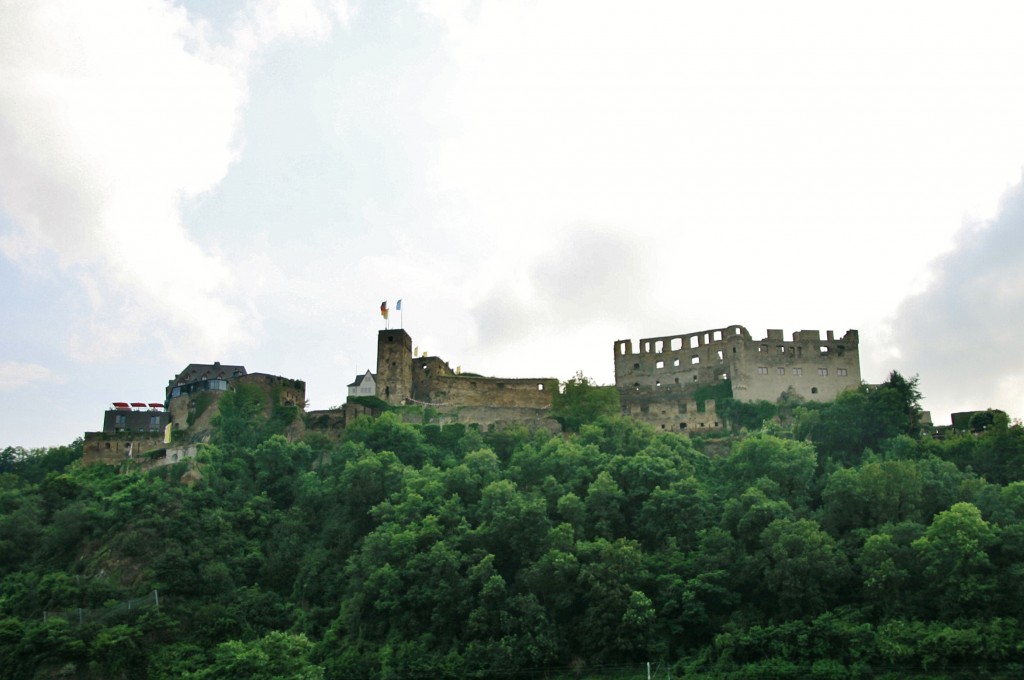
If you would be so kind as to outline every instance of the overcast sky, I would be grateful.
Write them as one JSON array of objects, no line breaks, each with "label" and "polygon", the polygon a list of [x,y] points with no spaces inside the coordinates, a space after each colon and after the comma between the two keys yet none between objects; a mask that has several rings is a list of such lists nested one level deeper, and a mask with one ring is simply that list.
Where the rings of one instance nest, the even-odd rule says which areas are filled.
[{"label": "overcast sky", "polygon": [[936,423],[949,423],[949,412],[996,406],[1024,417],[1024,353],[1017,351],[1024,322],[1024,47],[1021,3],[865,2],[724,3],[478,0],[183,0],[0,0],[0,445],[55,446],[102,426],[103,411],[114,401],[162,401],[166,382],[190,362],[242,363],[249,370],[305,379],[311,409],[340,405],[354,376],[374,367],[380,301],[404,301],[390,323],[404,326],[418,347],[470,372],[510,377],[571,377],[578,369],[602,383],[613,382],[613,342],[743,324],[758,338],[768,329],[860,330],[863,377],[878,383],[893,369],[917,376]]}]

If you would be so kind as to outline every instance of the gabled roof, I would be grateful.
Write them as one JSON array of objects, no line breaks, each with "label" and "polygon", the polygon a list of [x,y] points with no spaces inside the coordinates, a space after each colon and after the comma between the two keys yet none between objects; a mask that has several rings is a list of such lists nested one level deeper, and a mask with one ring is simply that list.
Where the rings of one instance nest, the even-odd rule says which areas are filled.
[{"label": "gabled roof", "polygon": [[365,373],[356,377],[354,382],[348,385],[347,387],[359,387],[368,376],[371,381],[375,382],[375,376],[369,369]]},{"label": "gabled roof", "polygon": [[190,364],[178,374],[169,382],[169,386],[186,384],[209,379],[230,379],[247,373],[245,367],[240,365],[224,365],[218,362],[211,364]]}]

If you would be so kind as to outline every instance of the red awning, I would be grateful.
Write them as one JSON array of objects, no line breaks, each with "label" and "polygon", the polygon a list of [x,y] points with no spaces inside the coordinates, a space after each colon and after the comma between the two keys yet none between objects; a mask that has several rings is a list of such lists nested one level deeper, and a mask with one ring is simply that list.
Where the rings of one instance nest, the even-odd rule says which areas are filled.
[{"label": "red awning", "polygon": [[147,405],[151,408],[162,409],[164,405],[162,404],[164,403],[150,403]]},{"label": "red awning", "polygon": [[143,402],[132,402],[131,405],[132,407],[143,408],[147,407],[147,404]]},{"label": "red awning", "polygon": [[117,409],[126,409],[130,408],[130,405],[126,402],[113,402],[113,406]]}]

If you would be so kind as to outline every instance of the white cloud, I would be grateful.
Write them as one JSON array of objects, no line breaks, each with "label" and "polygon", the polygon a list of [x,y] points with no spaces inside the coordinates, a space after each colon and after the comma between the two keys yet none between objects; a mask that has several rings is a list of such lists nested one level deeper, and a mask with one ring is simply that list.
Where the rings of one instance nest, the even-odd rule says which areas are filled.
[{"label": "white cloud", "polygon": [[0,28],[0,149],[0,205],[13,220],[14,230],[0,235],[0,249],[9,258],[25,262],[52,252],[91,290],[92,320],[71,339],[70,351],[81,358],[111,356],[158,327],[178,328],[176,344],[214,353],[248,342],[260,328],[247,300],[247,289],[236,277],[231,262],[203,251],[181,225],[181,201],[216,187],[241,152],[237,133],[248,94],[248,68],[254,51],[278,38],[324,38],[335,22],[347,18],[345,3],[289,3],[270,1],[255,3],[249,25],[240,16],[231,45],[211,45],[204,21],[192,19],[182,7],[162,0],[100,0],[90,3],[60,0],[56,2],[6,4]]},{"label": "white cloud", "polygon": [[958,239],[957,248],[934,262],[932,280],[925,290],[904,300],[893,322],[893,341],[900,348],[899,365],[908,374],[919,373],[926,407],[930,409],[936,422],[944,423],[951,412],[989,408],[1002,408],[1015,417],[1024,416],[1024,361],[1019,352],[1019,329],[1024,326],[1024,280],[1020,268],[1024,255],[1024,182],[1020,183],[1005,194],[995,219],[965,226]]},{"label": "white cloud", "polygon": [[[456,76],[447,96],[452,131],[441,144],[431,179],[437,190],[463,199],[485,227],[503,263],[532,258],[536,242],[582,221],[628,231],[651,244],[651,267],[663,271],[683,261],[695,279],[709,280],[725,262],[753,277],[775,276],[787,286],[808,279],[854,280],[883,244],[887,258],[919,262],[948,248],[966,210],[988,210],[1024,155],[1024,128],[1009,121],[1024,114],[1024,91],[1017,87],[1016,62],[1023,55],[1013,23],[1023,12],[1012,4],[969,15],[943,3],[859,4],[846,9],[800,2],[785,11],[759,3],[722,6],[648,2],[632,4],[590,1],[555,3],[483,2],[474,19],[468,3],[425,3],[423,8],[444,18]],[[904,289],[921,274],[918,266],[877,271],[869,296],[847,301],[858,315],[874,314],[892,289]],[[748,282],[741,276],[719,283],[723,293],[740,296]]]},{"label": "white cloud", "polygon": [[2,361],[0,365],[0,391],[12,390],[38,383],[47,383],[62,382],[51,370],[44,366],[33,363],[25,363],[13,361]]},{"label": "white cloud", "polygon": [[323,40],[330,35],[336,23],[347,25],[354,10],[345,0],[335,0],[331,3],[320,0],[261,0],[253,6],[254,19],[251,26],[259,43],[267,44],[280,39],[306,39]]}]

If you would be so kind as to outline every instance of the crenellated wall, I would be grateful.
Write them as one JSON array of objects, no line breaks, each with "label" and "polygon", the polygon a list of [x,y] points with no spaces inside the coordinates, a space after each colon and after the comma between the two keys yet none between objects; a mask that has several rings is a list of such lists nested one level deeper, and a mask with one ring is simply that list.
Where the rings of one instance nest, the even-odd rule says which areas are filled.
[{"label": "crenellated wall", "polygon": [[741,401],[775,400],[790,388],[807,400],[831,401],[842,391],[860,386],[859,338],[857,330],[849,330],[839,339],[829,330],[823,339],[817,330],[796,331],[788,341],[781,330],[771,328],[763,339],[756,341],[742,325],[731,326],[683,334],[641,339],[635,348],[632,340],[619,340],[614,343],[615,378],[624,412],[665,429],[693,429],[693,425],[719,429],[724,424],[716,417],[694,418],[688,403],[702,391],[724,392]]},{"label": "crenellated wall", "polygon": [[413,381],[412,400],[428,403],[449,403],[464,406],[481,406],[537,408],[550,408],[552,391],[558,389],[558,379],[546,378],[539,379],[527,378],[500,378],[455,374],[447,363],[435,357],[413,359]]},{"label": "crenellated wall", "polygon": [[412,357],[412,338],[403,330],[385,330],[378,334],[377,397],[393,404],[417,404],[434,409],[450,421],[489,427],[514,423],[549,427],[547,415],[552,403],[552,395],[560,388],[556,378],[505,378],[480,376],[453,371],[448,363],[438,357]]}]

